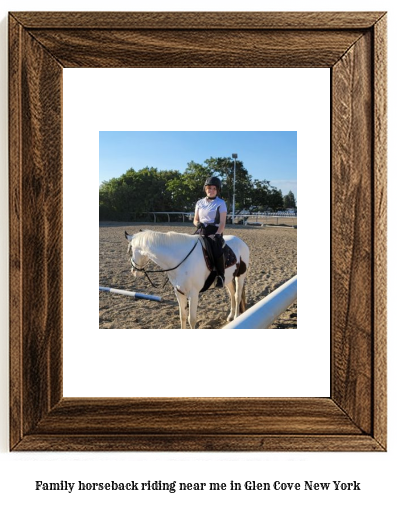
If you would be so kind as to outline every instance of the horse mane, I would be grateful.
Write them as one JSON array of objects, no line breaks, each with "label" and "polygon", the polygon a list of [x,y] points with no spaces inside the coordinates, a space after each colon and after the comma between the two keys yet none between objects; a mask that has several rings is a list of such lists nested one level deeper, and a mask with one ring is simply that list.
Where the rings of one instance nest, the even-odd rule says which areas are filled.
[{"label": "horse mane", "polygon": [[140,232],[134,236],[134,242],[136,241],[138,245],[143,249],[151,245],[153,246],[176,247],[185,245],[197,238],[192,235],[183,233],[178,233],[171,231],[166,233],[148,230],[143,230],[145,231]]}]

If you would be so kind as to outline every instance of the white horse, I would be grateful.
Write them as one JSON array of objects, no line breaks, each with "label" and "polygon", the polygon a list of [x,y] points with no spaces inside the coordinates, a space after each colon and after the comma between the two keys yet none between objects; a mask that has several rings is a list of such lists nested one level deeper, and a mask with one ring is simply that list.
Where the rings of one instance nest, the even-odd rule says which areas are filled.
[{"label": "white horse", "polygon": [[[131,257],[131,272],[136,276],[143,276],[146,265],[151,260],[163,271],[167,273],[169,279],[173,286],[179,305],[181,328],[186,329],[187,312],[190,328],[195,329],[197,318],[197,310],[199,293],[210,273],[204,258],[201,244],[197,235],[193,235],[171,232],[164,233],[146,230],[133,235],[125,234],[126,238],[129,242],[128,251]],[[231,235],[227,235],[223,238],[236,255],[237,263],[225,269],[225,284],[229,292],[231,300],[231,310],[226,320],[231,321],[239,316],[240,312],[245,311],[245,297],[244,284],[249,263],[249,247],[239,238]]]}]

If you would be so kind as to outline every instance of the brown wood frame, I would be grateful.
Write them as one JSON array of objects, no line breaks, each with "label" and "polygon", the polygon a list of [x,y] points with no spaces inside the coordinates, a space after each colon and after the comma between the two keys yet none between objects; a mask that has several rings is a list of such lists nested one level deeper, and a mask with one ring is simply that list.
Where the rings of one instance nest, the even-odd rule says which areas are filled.
[{"label": "brown wood frame", "polygon": [[[386,13],[114,13],[18,12],[9,14],[10,228],[10,442],[11,450],[108,451],[383,451],[386,447]],[[331,69],[332,152],[331,167],[331,286],[332,290],[331,319],[331,398],[111,398],[62,398],[62,138],[62,69],[66,67],[327,67]]]}]

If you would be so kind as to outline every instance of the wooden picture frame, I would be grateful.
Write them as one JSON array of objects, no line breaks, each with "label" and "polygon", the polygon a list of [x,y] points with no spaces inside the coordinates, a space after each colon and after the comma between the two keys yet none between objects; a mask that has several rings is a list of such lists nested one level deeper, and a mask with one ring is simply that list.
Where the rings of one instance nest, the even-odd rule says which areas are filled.
[{"label": "wooden picture frame", "polygon": [[[10,239],[10,450],[20,451],[384,451],[386,447],[386,14],[381,12],[355,13],[169,13],[15,12],[9,14]],[[331,394],[329,398],[62,398],[62,73],[63,67],[325,67],[331,69],[331,153]]]}]

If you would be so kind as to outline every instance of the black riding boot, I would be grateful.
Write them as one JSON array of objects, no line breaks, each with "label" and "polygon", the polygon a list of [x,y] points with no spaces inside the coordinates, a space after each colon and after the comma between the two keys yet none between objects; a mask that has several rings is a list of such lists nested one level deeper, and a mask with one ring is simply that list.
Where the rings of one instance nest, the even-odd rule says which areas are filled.
[{"label": "black riding boot", "polygon": [[224,256],[222,255],[215,259],[215,266],[217,273],[217,277],[215,286],[216,288],[220,288],[224,287],[225,277],[225,265]]}]

